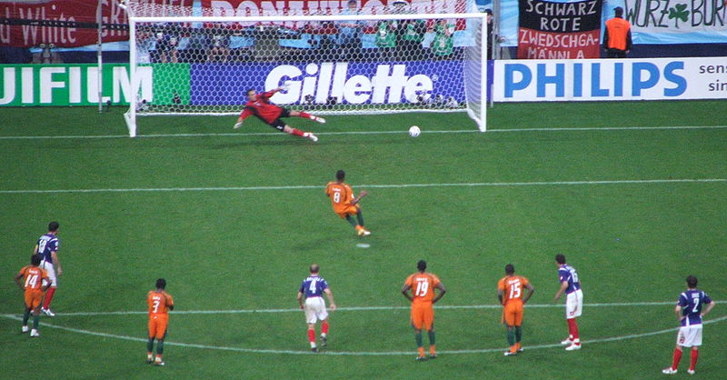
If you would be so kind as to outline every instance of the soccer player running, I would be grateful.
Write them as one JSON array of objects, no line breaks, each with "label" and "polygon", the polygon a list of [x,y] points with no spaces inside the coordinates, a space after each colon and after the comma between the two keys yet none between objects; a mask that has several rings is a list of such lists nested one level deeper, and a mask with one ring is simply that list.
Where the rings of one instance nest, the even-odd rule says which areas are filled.
[{"label": "soccer player running", "polygon": [[25,333],[29,331],[28,322],[32,311],[33,316],[33,326],[30,332],[30,337],[39,337],[39,323],[41,303],[44,294],[50,283],[46,271],[40,268],[41,260],[41,256],[34,253],[31,257],[31,265],[24,266],[15,277],[15,282],[20,288],[24,290],[24,297],[25,307],[21,331]]},{"label": "soccer player running", "polygon": [[[687,371],[690,375],[694,375],[699,354],[699,347],[702,343],[702,333],[703,329],[702,318],[712,310],[715,304],[705,292],[697,289],[698,279],[694,276],[690,275],[686,279],[688,289],[680,294],[676,305],[674,311],[680,323],[680,326],[677,337],[676,347],[673,354],[673,361],[671,366],[661,370],[665,374],[676,374],[683,352],[684,347],[691,347],[690,367]],[[707,305],[705,310],[704,305]]]},{"label": "soccer player running", "polygon": [[326,348],[329,329],[328,315],[325,302],[322,297],[325,293],[330,303],[330,308],[332,311],[336,309],[333,294],[326,280],[319,275],[320,268],[318,264],[311,264],[309,268],[310,275],[303,280],[300,286],[297,294],[297,298],[300,308],[304,310],[306,320],[308,327],[307,334],[312,352],[318,352],[318,348],[316,344],[316,336],[315,327],[317,322],[321,320],[321,346]]},{"label": "soccer player running", "polygon": [[[166,285],[165,279],[161,278],[156,281],[156,289],[149,291],[147,295],[148,315],[148,331],[147,354],[147,363],[163,367],[165,363],[162,359],[164,348],[164,340],[166,336],[168,325],[168,311],[174,309],[174,304],[173,297],[165,291]],[[153,353],[155,338],[157,340],[156,357]]]},{"label": "soccer player running", "polygon": [[427,264],[425,260],[420,260],[417,264],[418,272],[407,277],[401,291],[404,296],[411,302],[411,315],[410,313],[411,324],[414,330],[418,354],[415,360],[420,361],[428,360],[423,345],[422,329],[427,329],[429,340],[429,358],[434,359],[437,357],[435,344],[434,315],[433,305],[443,297],[446,292],[446,288],[435,274],[426,272]]},{"label": "soccer player running", "polygon": [[576,269],[566,263],[566,257],[562,254],[557,254],[555,257],[556,264],[558,271],[560,286],[554,297],[555,301],[559,300],[562,294],[566,293],[566,320],[568,325],[569,333],[569,337],[560,343],[567,346],[566,351],[580,350],[581,346],[576,318],[582,315],[583,301],[583,293]]},{"label": "soccer player running", "polygon": [[41,312],[51,317],[56,316],[49,307],[52,301],[58,285],[58,276],[62,275],[63,271],[58,256],[58,252],[60,248],[60,241],[57,235],[59,230],[59,223],[54,221],[49,223],[47,233],[41,236],[38,240],[33,253],[41,256],[40,268],[46,270],[51,283],[42,304]]},{"label": "soccer player running", "polygon": [[522,323],[524,311],[524,305],[530,298],[534,292],[534,288],[526,277],[515,275],[515,270],[513,264],[507,264],[505,267],[506,276],[499,280],[497,286],[497,292],[500,303],[504,306],[503,313],[503,321],[507,329],[507,339],[510,349],[503,354],[506,356],[512,356],[523,350],[521,345],[522,331]]},{"label": "soccer player running", "polygon": [[354,228],[358,236],[368,236],[372,233],[365,228],[362,212],[359,204],[360,200],[368,194],[366,191],[361,191],[358,197],[355,197],[352,188],[344,182],[346,173],[342,170],[336,171],[336,181],[329,182],[326,186],[325,194],[330,198],[334,212],[342,218],[347,220]]},{"label": "soccer player running", "polygon": [[311,132],[307,132],[291,127],[279,118],[296,117],[308,118],[320,123],[325,123],[325,119],[301,111],[289,110],[271,103],[269,99],[276,93],[284,89],[278,88],[270,91],[259,94],[254,89],[250,89],[246,92],[248,100],[233,129],[238,129],[242,127],[245,119],[251,116],[256,116],[265,123],[283,132],[293,135],[309,139],[314,142],[318,142],[318,137]]}]

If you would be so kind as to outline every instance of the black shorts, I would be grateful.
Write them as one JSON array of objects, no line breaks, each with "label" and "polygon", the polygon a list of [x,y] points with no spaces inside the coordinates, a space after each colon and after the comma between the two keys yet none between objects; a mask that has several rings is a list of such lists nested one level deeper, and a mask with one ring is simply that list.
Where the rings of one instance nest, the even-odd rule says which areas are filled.
[{"label": "black shorts", "polygon": [[281,114],[280,114],[278,118],[271,122],[269,125],[283,132],[285,125],[286,127],[286,123],[279,118],[285,118],[290,117],[290,113],[288,109],[282,108]]}]

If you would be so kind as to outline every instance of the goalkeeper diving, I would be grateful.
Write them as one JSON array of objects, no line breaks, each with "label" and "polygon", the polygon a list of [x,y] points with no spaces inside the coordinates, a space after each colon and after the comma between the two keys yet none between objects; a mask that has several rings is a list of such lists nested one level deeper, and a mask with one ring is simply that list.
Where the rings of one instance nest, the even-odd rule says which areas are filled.
[{"label": "goalkeeper diving", "polygon": [[293,135],[309,139],[314,142],[318,142],[318,137],[311,132],[303,131],[292,127],[286,124],[281,118],[294,117],[299,117],[306,118],[321,123],[326,123],[325,119],[310,114],[306,112],[291,110],[272,104],[269,99],[276,93],[285,88],[278,88],[259,94],[254,89],[249,89],[247,92],[248,101],[237,120],[234,129],[242,128],[244,120],[250,116],[256,116],[265,123],[275,128],[280,131]]}]

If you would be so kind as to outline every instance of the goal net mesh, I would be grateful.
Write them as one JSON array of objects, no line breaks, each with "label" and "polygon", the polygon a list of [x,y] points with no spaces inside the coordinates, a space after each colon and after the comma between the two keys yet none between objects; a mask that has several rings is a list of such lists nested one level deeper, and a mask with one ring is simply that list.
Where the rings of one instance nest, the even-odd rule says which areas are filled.
[{"label": "goal net mesh", "polygon": [[469,13],[466,0],[380,1],[342,1],[328,1],[329,8],[299,9],[251,10],[248,2],[240,2],[238,7],[193,7],[172,6],[142,1],[127,1],[132,29],[131,38],[132,108],[126,119],[133,137],[136,132],[136,116],[153,115],[237,115],[245,103],[247,90],[266,91],[281,87],[286,88],[270,98],[272,102],[290,109],[306,109],[322,114],[365,114],[422,111],[467,111],[484,131],[483,66],[483,15]]}]

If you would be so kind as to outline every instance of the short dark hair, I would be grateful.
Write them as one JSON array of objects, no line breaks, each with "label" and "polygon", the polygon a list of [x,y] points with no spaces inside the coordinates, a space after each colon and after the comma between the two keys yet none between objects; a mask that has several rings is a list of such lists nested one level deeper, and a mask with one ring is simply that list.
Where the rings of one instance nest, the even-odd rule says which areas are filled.
[{"label": "short dark hair", "polygon": [[34,266],[38,266],[41,264],[42,258],[40,254],[35,254],[31,255],[31,264]]},{"label": "short dark hair", "polygon": [[339,170],[336,172],[336,176],[337,180],[342,181],[345,179],[345,175],[346,175],[344,170]]},{"label": "short dark hair", "polygon": [[564,255],[562,254],[557,254],[555,257],[555,261],[560,264],[564,264],[566,263],[566,259]]},{"label": "short dark hair", "polygon": [[614,8],[615,16],[622,16],[624,11],[622,7],[616,7]]},{"label": "short dark hair", "polygon": [[696,276],[690,275],[686,277],[686,282],[689,288],[696,288],[698,283],[698,280]]},{"label": "short dark hair", "polygon": [[54,221],[53,221],[48,224],[48,230],[49,232],[53,232],[58,230],[60,225],[59,224],[58,222]]},{"label": "short dark hair", "polygon": [[515,273],[515,270],[513,265],[511,264],[507,264],[505,267],[505,273],[509,275],[511,275]]},{"label": "short dark hair", "polygon": [[246,95],[248,95],[249,97],[250,92],[256,92],[256,90],[252,88],[251,88],[247,90],[246,91]]},{"label": "short dark hair", "polygon": [[423,271],[425,271],[427,267],[427,264],[425,260],[419,260],[417,264],[417,266],[418,270]]},{"label": "short dark hair", "polygon": [[309,269],[310,273],[315,274],[315,273],[319,273],[320,269],[320,266],[317,264],[311,264]]},{"label": "short dark hair", "polygon": [[159,289],[165,289],[166,285],[166,280],[162,278],[158,278],[156,282],[156,288]]}]

